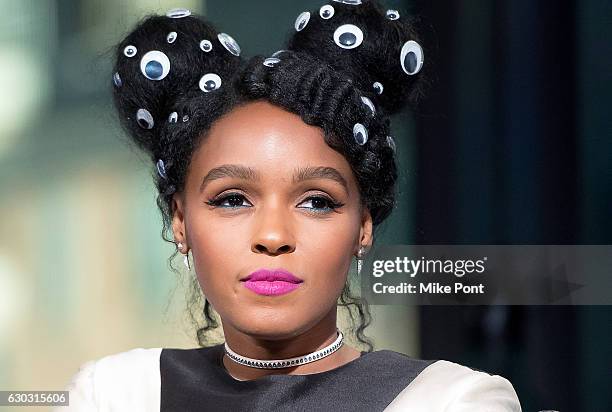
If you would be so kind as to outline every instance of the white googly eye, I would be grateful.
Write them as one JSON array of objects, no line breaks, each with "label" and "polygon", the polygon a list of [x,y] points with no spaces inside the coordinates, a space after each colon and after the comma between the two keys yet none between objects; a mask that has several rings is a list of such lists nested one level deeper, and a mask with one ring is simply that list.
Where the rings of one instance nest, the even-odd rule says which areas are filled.
[{"label": "white googly eye", "polygon": [[300,31],[304,29],[307,25],[310,19],[310,12],[306,11],[307,12],[302,12],[296,19],[295,24],[294,26],[296,31]]},{"label": "white googly eye", "polygon": [[156,164],[158,173],[163,179],[167,179],[167,173],[166,175],[165,165],[162,159],[159,159]]},{"label": "white googly eye", "polygon": [[401,50],[400,56],[400,60],[401,66],[405,73],[409,75],[413,75],[417,73],[421,70],[423,63],[424,58],[423,51],[421,47],[416,41],[411,40],[406,42],[403,46]]},{"label": "white googly eye", "polygon": [[386,18],[390,20],[398,20],[400,17],[400,15],[398,11],[396,10],[387,10],[386,13]]},{"label": "white googly eye", "polygon": [[392,136],[387,136],[386,138],[388,146],[394,151],[392,152],[396,152],[396,145],[394,140]]},{"label": "white googly eye", "polygon": [[165,16],[172,18],[181,18],[186,17],[191,15],[191,11],[187,9],[181,8],[175,8],[177,9],[172,9],[167,12]]},{"label": "white googly eye", "polygon": [[137,122],[140,127],[144,129],[149,129],[153,128],[154,124],[154,122],[153,118],[151,114],[148,110],[142,108],[137,110],[136,116]]},{"label": "white googly eye", "polygon": [[263,61],[263,65],[267,66],[268,67],[273,67],[280,62],[280,60],[279,58],[271,57],[272,58],[267,58]]},{"label": "white googly eye", "polygon": [[334,33],[334,40],[337,45],[342,48],[347,49],[352,49],[357,47],[361,45],[363,41],[363,34],[362,30],[358,27],[354,25],[350,24],[344,24],[336,29]]},{"label": "white googly eye", "polygon": [[335,8],[331,5],[325,5],[320,8],[319,14],[322,19],[328,19],[332,18],[335,13]]},{"label": "white googly eye", "polygon": [[376,111],[375,107],[373,103],[368,97],[362,96],[361,99],[364,104],[369,108],[373,116],[374,114],[375,116]]},{"label": "white googly eye", "polygon": [[362,1],[360,0],[332,0],[341,3],[352,5],[361,5],[362,3]]},{"label": "white googly eye", "polygon": [[237,42],[229,35],[225,33],[219,33],[218,35],[218,39],[225,48],[231,53],[236,56],[239,56],[241,52],[241,49]]},{"label": "white googly eye", "polygon": [[384,90],[384,86],[380,82],[376,82],[373,84],[373,88],[375,92],[379,95],[381,95],[382,94]]},{"label": "white googly eye", "polygon": [[168,122],[171,123],[177,123],[178,119],[178,114],[177,112],[173,112],[169,115]]},{"label": "white googly eye", "polygon": [[136,55],[137,53],[137,49],[136,47],[132,45],[129,45],[124,48],[123,52],[126,57],[132,57]]},{"label": "white googly eye", "polygon": [[151,80],[161,80],[167,76],[170,70],[170,62],[167,56],[161,51],[154,50],[146,53],[142,58],[140,62],[140,67],[141,71],[145,77]]},{"label": "white googly eye", "polygon": [[113,76],[113,82],[116,87],[121,87],[122,85],[122,81],[120,76],[118,72],[116,72]]},{"label": "white googly eye", "polygon": [[168,33],[167,37],[166,39],[168,43],[174,43],[177,37],[177,33],[173,31],[173,32]]},{"label": "white googly eye", "polygon": [[364,125],[360,123],[356,123],[354,126],[353,131],[354,138],[357,144],[362,145],[363,145],[367,142],[368,138],[368,134],[367,130]]},{"label": "white googly eye", "polygon": [[200,43],[200,49],[204,51],[205,52],[209,52],[211,51],[213,47],[211,42],[208,40],[202,40]]},{"label": "white googly eye", "polygon": [[182,118],[182,122],[185,123],[189,121],[189,117],[188,115],[184,115]]},{"label": "white googly eye", "polygon": [[283,52],[287,52],[287,50],[279,50],[275,52],[270,56],[272,57],[276,57],[283,53]]},{"label": "white googly eye", "polygon": [[222,83],[221,79],[217,74],[213,73],[208,73],[201,77],[199,84],[200,89],[205,92],[210,92],[219,89]]}]

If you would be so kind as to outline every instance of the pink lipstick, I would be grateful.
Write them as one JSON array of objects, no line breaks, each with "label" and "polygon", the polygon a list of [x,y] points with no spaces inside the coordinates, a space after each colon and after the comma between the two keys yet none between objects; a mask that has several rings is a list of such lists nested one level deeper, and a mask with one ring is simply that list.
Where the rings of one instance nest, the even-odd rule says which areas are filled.
[{"label": "pink lipstick", "polygon": [[260,295],[281,295],[290,292],[298,287],[304,281],[291,273],[283,269],[268,270],[266,269],[259,269],[241,280],[247,288]]}]

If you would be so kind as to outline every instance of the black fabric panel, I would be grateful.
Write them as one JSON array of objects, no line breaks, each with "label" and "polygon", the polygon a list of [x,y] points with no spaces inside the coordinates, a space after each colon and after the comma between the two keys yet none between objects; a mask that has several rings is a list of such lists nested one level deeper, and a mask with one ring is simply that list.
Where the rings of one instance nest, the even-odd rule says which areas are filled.
[{"label": "black fabric panel", "polygon": [[309,375],[270,375],[250,381],[237,381],[229,375],[222,364],[223,344],[207,348],[185,349],[163,349],[160,356],[161,390],[161,412],[218,411],[267,411],[382,411],[424,368],[437,361],[416,359],[403,354],[388,350],[362,353],[361,357],[333,370]]}]

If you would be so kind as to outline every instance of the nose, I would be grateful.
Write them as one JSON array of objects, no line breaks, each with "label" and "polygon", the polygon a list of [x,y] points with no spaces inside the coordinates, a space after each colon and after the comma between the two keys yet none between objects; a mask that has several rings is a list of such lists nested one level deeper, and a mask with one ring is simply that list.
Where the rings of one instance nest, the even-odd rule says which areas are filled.
[{"label": "nose", "polygon": [[292,253],[295,249],[295,239],[289,214],[283,212],[281,207],[267,207],[260,210],[257,217],[256,228],[253,237],[251,250],[255,253],[260,253],[272,255],[278,255],[286,253]]}]

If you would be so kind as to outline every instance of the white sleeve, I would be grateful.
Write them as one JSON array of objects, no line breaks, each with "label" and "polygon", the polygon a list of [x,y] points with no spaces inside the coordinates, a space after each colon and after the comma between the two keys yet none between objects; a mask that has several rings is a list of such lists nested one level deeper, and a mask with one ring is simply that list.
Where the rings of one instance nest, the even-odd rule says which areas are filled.
[{"label": "white sleeve", "polygon": [[69,406],[56,407],[52,412],[98,412],[94,396],[94,378],[96,366],[96,361],[94,360],[85,363],[80,366],[77,372],[72,377],[64,390],[69,391]]},{"label": "white sleeve", "polygon": [[476,371],[462,365],[444,360],[440,360],[433,363],[423,370],[386,408],[384,412],[393,412],[406,411],[417,412],[421,411],[458,412],[478,411],[489,412],[521,412],[521,406],[517,395],[511,383],[506,379],[498,375],[490,375],[484,372]]}]

